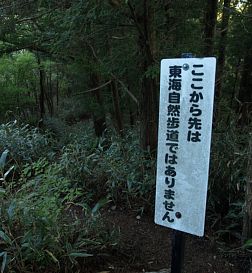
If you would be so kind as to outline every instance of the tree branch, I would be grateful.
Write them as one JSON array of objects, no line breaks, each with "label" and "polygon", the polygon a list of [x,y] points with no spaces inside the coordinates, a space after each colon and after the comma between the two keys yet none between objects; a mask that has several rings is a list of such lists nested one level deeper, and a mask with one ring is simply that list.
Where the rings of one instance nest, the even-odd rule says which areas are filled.
[{"label": "tree branch", "polygon": [[85,91],[74,94],[75,95],[79,95],[95,91],[101,89],[106,86],[110,84],[112,82],[110,79],[109,81],[99,86]]},{"label": "tree branch", "polygon": [[17,20],[16,23],[21,23],[29,21],[33,21],[44,16],[45,15],[49,14],[57,9],[55,8],[46,12],[44,12],[40,14],[38,14],[32,17],[28,17]]},{"label": "tree branch", "polygon": [[[118,78],[114,73],[110,72],[108,73],[111,75],[112,79],[118,82],[128,94],[137,105],[139,105],[139,103],[136,97],[132,94],[124,83],[119,79]],[[86,41],[87,44],[91,50],[94,57],[100,64],[103,64],[103,62],[98,58],[96,53],[92,45]]]}]

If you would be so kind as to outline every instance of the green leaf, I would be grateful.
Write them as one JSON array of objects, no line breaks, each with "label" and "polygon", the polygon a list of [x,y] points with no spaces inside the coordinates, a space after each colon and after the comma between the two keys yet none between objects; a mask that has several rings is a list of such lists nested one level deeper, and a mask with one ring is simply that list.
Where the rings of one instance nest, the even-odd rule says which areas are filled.
[{"label": "green leaf", "polygon": [[0,257],[3,257],[1,268],[1,273],[5,273],[4,272],[6,266],[7,260],[7,252],[1,252],[0,255]]},{"label": "green leaf", "polygon": [[94,254],[90,254],[81,252],[73,252],[75,253],[70,253],[69,256],[72,257],[92,257],[93,255]]},{"label": "green leaf", "polygon": [[16,204],[15,201],[16,200],[12,201],[7,210],[7,213],[10,219],[12,219],[15,213]]},{"label": "green leaf", "polygon": [[252,247],[252,239],[249,239],[249,241],[248,239],[242,247],[244,249],[248,249],[246,248]]},{"label": "green leaf", "polygon": [[6,192],[5,189],[4,189],[0,187],[0,196],[3,196],[5,193]]},{"label": "green leaf", "polygon": [[10,245],[11,245],[12,241],[11,240],[4,232],[0,230],[0,239],[1,237],[4,241],[6,243]]},{"label": "green leaf", "polygon": [[53,253],[48,250],[45,250],[46,252],[52,259],[55,263],[59,263],[59,260],[55,257]]},{"label": "green leaf", "polygon": [[11,166],[8,171],[4,173],[4,181],[6,179],[9,174],[14,168],[14,166]]},{"label": "green leaf", "polygon": [[9,150],[6,149],[2,154],[0,160],[0,168],[3,169],[5,167],[6,161],[9,151]]},{"label": "green leaf", "polygon": [[92,214],[98,213],[97,212],[97,211],[108,203],[112,201],[107,197],[100,199],[93,208],[92,210]]}]

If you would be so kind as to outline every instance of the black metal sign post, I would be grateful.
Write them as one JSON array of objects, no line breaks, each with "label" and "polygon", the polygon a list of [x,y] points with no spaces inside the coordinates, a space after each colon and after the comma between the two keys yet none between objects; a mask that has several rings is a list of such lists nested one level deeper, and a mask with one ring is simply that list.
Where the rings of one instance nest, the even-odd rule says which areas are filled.
[{"label": "black metal sign post", "polygon": [[181,273],[182,271],[184,259],[185,241],[184,233],[180,231],[175,230],[173,231],[172,240],[172,252],[171,269],[171,273]]},{"label": "black metal sign post", "polygon": [[[172,236],[172,252],[171,269],[171,273],[181,273],[182,271],[184,259],[185,245],[185,241],[184,232],[174,230]],[[194,54],[190,53],[182,53],[181,56],[181,58],[192,58]]]}]

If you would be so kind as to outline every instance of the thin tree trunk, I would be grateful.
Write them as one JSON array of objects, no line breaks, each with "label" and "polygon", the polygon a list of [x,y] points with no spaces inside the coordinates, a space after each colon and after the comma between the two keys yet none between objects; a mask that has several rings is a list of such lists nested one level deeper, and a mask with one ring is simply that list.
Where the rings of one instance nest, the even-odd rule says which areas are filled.
[{"label": "thin tree trunk", "polygon": [[[156,151],[157,143],[157,119],[158,115],[157,88],[156,80],[149,77],[144,76],[142,82],[141,95],[140,112],[141,122],[140,131],[141,145],[142,149],[154,152]],[[154,63],[155,45],[155,33],[153,25],[154,15],[154,10],[151,6],[150,0],[143,0],[143,8],[144,12],[143,17],[143,31],[144,37],[140,36],[140,48],[143,56],[142,65],[142,70],[144,74]]]},{"label": "thin tree trunk", "polygon": [[219,108],[219,102],[221,97],[221,93],[223,80],[224,72],[226,49],[227,42],[228,24],[229,26],[230,11],[229,11],[231,0],[224,0],[224,4],[222,13],[221,34],[219,46],[219,52],[217,68],[217,79],[215,95],[216,108],[215,115],[215,120],[219,119],[218,118]]},{"label": "thin tree trunk", "polygon": [[252,91],[251,93],[252,87],[252,76],[251,78],[252,70],[252,48],[249,48],[246,53],[244,59],[243,69],[241,79],[240,87],[238,95],[239,105],[239,107],[238,111],[239,115],[238,125],[242,126],[242,127],[247,125],[251,122],[252,118],[251,116],[252,114]]},{"label": "thin tree trunk", "polygon": [[37,58],[39,73],[39,77],[40,93],[39,98],[40,114],[40,118],[42,122],[45,114],[45,80],[44,69],[42,68],[41,61],[39,54],[38,53]]},{"label": "thin tree trunk", "polygon": [[[128,97],[127,101],[127,105],[129,118],[129,122],[130,126],[134,126],[135,124],[136,116],[135,118],[136,114],[135,115],[134,112],[131,100]],[[136,113],[138,110],[136,107],[135,112]]]},{"label": "thin tree trunk", "polygon": [[152,79],[146,78],[143,79],[142,88],[142,95],[140,107],[141,109],[140,113],[141,121],[140,133],[141,143],[141,147],[145,150],[147,150],[153,152],[156,150],[157,142],[157,114],[156,109],[154,106],[155,102],[154,93],[155,93],[157,88],[155,83]]},{"label": "thin tree trunk", "polygon": [[117,123],[117,128],[120,135],[123,135],[123,126],[122,115],[120,107],[119,95],[117,85],[115,81],[112,81],[111,84],[112,95],[114,107],[116,121]]},{"label": "thin tree trunk", "polygon": [[217,8],[218,0],[207,0],[206,11],[205,16],[205,20],[204,39],[204,48],[203,52],[204,56],[211,56],[213,55],[214,41],[215,28],[216,24],[217,14]]},{"label": "thin tree trunk", "polygon": [[[94,91],[94,97],[95,97],[100,109],[99,108],[98,114],[96,113],[93,114],[93,119],[95,132],[96,136],[101,137],[106,128],[106,120],[104,112],[104,109],[103,100],[99,89],[98,89]],[[99,76],[95,73],[91,73],[91,74],[90,78],[92,87],[94,88],[100,85],[100,81]]]},{"label": "thin tree trunk", "polygon": [[[129,122],[130,126],[131,126],[135,125],[135,120],[136,122],[138,115],[139,117],[139,105],[133,104],[135,105],[133,105],[132,101],[129,96],[127,96],[126,103],[128,112]],[[128,73],[126,77],[127,87],[130,92],[134,89],[132,85],[132,80],[131,82],[130,77]]]},{"label": "thin tree trunk", "polygon": [[35,83],[34,85],[32,85],[33,94],[35,101],[36,105],[40,104],[39,103],[37,91],[37,87]]},{"label": "thin tree trunk", "polygon": [[243,222],[242,242],[243,243],[247,240],[252,238],[252,133],[250,133],[249,146],[248,154],[249,156],[247,171],[246,188],[245,197],[244,213]]},{"label": "thin tree trunk", "polygon": [[[241,58],[239,56],[238,60],[235,70],[234,77],[234,81],[232,89],[230,96],[230,108],[231,110],[236,102],[235,98],[236,96],[237,90],[238,80],[240,73]],[[230,123],[231,118],[233,113],[230,112],[227,118],[227,120],[226,124],[229,125]]]},{"label": "thin tree trunk", "polygon": [[[52,98],[50,94],[50,92],[47,88],[47,92],[45,92],[45,96],[47,104],[47,107],[51,117],[53,116],[53,103]],[[49,87],[48,85],[48,81],[47,83],[47,87]]]},{"label": "thin tree trunk", "polygon": [[59,103],[59,76],[58,69],[57,69],[56,84],[56,103],[58,109]]},{"label": "thin tree trunk", "polygon": [[50,63],[49,78],[49,89],[48,89],[51,105],[51,117],[54,113],[54,98],[53,93],[52,78],[52,67]]}]

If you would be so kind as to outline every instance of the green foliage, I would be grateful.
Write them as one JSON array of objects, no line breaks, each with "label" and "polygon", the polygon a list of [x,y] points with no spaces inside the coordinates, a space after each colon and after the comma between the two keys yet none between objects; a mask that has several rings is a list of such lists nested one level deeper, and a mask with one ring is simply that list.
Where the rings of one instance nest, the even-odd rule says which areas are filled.
[{"label": "green foliage", "polygon": [[11,56],[5,56],[0,59],[0,95],[2,99],[0,105],[1,119],[8,110],[16,114],[22,115],[25,111],[32,108],[35,102],[34,92],[36,94],[37,76],[37,65],[33,54],[26,52],[22,52]]},{"label": "green foliage", "polygon": [[63,175],[69,179],[73,188],[81,188],[85,195],[86,201],[91,202],[96,202],[105,196],[110,196],[116,204],[123,203],[127,206],[131,206],[135,201],[136,207],[149,205],[153,198],[155,169],[155,160],[140,149],[137,135],[138,132],[136,128],[125,131],[125,135],[123,139],[113,130],[107,131],[104,137],[99,140],[95,137],[92,127],[87,124],[77,124],[71,127],[71,132],[69,135],[69,143],[62,148],[59,160],[59,165],[61,166]]},{"label": "green foliage", "polygon": [[244,191],[246,184],[247,158],[248,158],[248,134],[244,131],[243,133],[237,134],[237,128],[231,123],[229,127],[224,130],[220,127],[215,129],[213,136],[211,160],[211,168],[209,186],[209,198],[208,202],[209,216],[213,228],[218,231],[219,235],[231,234],[239,238],[241,234],[243,211],[242,212],[243,207]]},{"label": "green foliage", "polygon": [[86,101],[82,98],[76,96],[76,97],[69,99],[64,99],[61,103],[61,108],[59,112],[58,110],[59,122],[63,123],[63,127],[65,122],[68,125],[73,125],[81,121],[83,121],[88,120],[91,116],[91,114],[90,114],[93,109],[90,104],[89,107],[84,107],[92,101],[90,100],[86,100]]},{"label": "green foliage", "polygon": [[23,272],[27,270],[34,270],[41,273],[46,268],[51,268],[51,272],[60,272],[64,267],[64,272],[70,272],[79,266],[78,258],[87,258],[97,254],[102,249],[115,244],[112,234],[109,234],[102,223],[99,217],[98,209],[104,205],[107,201],[101,201],[92,209],[87,209],[88,205],[84,203],[78,206],[73,203],[80,193],[77,189],[72,188],[69,180],[62,176],[62,167],[57,164],[51,164],[45,159],[41,159],[31,164],[24,166],[19,182],[19,190],[13,194],[8,190],[14,187],[15,181],[12,182],[0,202],[1,207],[0,214],[1,219],[0,230],[0,240],[3,251],[0,254],[3,258],[2,263],[2,269],[6,268]]},{"label": "green foliage", "polygon": [[[107,193],[99,192],[101,199],[96,198],[95,203],[90,197],[91,181],[89,181],[90,174],[87,170],[91,165],[92,154],[96,149],[96,144],[92,142],[90,127],[84,130],[77,126],[73,136],[76,140],[75,142],[62,149],[62,155],[57,163],[52,163],[42,156],[41,149],[44,149],[44,154],[48,156],[45,146],[50,144],[45,136],[26,126],[19,127],[14,123],[2,125],[1,130],[3,147],[8,147],[11,152],[11,160],[21,161],[19,178],[11,181],[5,181],[5,176],[11,171],[4,172],[9,151],[5,150],[1,155],[0,163],[3,176],[4,186],[0,188],[0,216],[1,220],[0,227],[0,241],[2,250],[0,254],[2,271],[6,269],[22,271],[31,270],[42,272],[46,268],[50,267],[52,272],[59,272],[64,268],[65,272],[70,272],[79,266],[79,258],[91,258],[102,250],[104,252],[107,247],[113,247],[115,242],[113,235],[107,231],[99,216],[99,210],[111,200],[106,197]],[[92,201],[92,207],[86,201]],[[85,138],[81,137],[85,131]],[[81,143],[77,142],[78,137]]]},{"label": "green foliage", "polygon": [[242,248],[250,252],[252,252],[251,248],[252,246],[252,239],[247,240],[243,245]]},{"label": "green foliage", "polygon": [[32,128],[28,125],[19,125],[16,121],[0,125],[0,151],[5,151],[3,150],[8,149],[11,157],[20,164],[22,163],[29,162],[42,156],[47,154],[48,150],[47,150],[49,143],[49,139],[45,136],[40,133],[37,128]]},{"label": "green foliage", "polygon": [[70,140],[70,135],[66,132],[70,132],[71,131],[68,125],[61,119],[57,117],[46,117],[43,122],[45,127],[46,127],[46,130],[51,137],[57,142],[61,145],[65,145],[64,144],[69,142]]},{"label": "green foliage", "polygon": [[158,77],[156,76],[158,76],[160,71],[159,70],[159,65],[153,65],[155,66],[150,66],[146,72],[145,75],[146,77],[154,79]]},{"label": "green foliage", "polygon": [[71,131],[68,136],[68,143],[62,148],[61,152],[61,156],[59,158],[59,165],[61,166],[63,175],[68,178],[71,182],[71,187],[74,189],[79,189],[82,193],[82,199],[89,203],[93,204],[102,198],[103,198],[110,194],[106,191],[105,184],[106,178],[103,173],[99,168],[97,164],[101,158],[101,149],[97,148],[98,140],[95,138],[94,133],[92,128],[86,124],[85,126],[78,123],[70,128]]},{"label": "green foliage", "polygon": [[[141,150],[139,144],[137,136],[137,129],[132,130],[125,131],[125,136],[122,140],[116,133],[111,133],[107,136],[110,144],[109,147],[103,150],[102,157],[98,164],[104,174],[106,174],[107,179],[106,186],[115,203],[123,203],[131,206],[131,203],[144,205],[150,204],[153,199],[153,195],[155,183],[154,179],[155,175],[155,160],[148,154]],[[139,204],[137,200],[140,200]]]},{"label": "green foliage", "polygon": [[[9,167],[8,166],[8,170],[6,170],[6,166],[8,162],[7,159],[9,151],[7,150],[5,150],[2,154],[0,158],[0,184],[2,187],[5,183],[7,178],[14,168],[14,166],[13,165]],[[5,192],[4,189],[3,190],[0,186],[0,195]]]},{"label": "green foliage", "polygon": [[[176,1],[117,1],[80,1],[76,0],[62,1],[29,1],[23,6],[19,0],[13,0],[10,5],[5,1],[1,4],[0,49],[0,105],[1,121],[10,117],[23,121],[24,117],[37,123],[37,114],[43,101],[46,113],[42,124],[51,132],[43,134],[37,129],[15,123],[0,124],[0,216],[2,220],[0,234],[1,251],[2,271],[9,267],[32,271],[37,263],[41,270],[51,263],[56,271],[65,266],[67,271],[81,258],[94,255],[92,250],[101,248],[108,243],[99,222],[93,213],[112,199],[117,205],[141,208],[153,204],[155,169],[155,159],[139,148],[139,133],[136,128],[125,131],[123,137],[119,137],[110,127],[99,140],[94,136],[92,125],[81,125],[93,116],[107,116],[116,112],[113,108],[113,96],[109,85],[101,86],[112,81],[117,83],[123,123],[127,128],[129,115],[132,123],[141,117],[141,107],[144,102],[149,90],[143,90],[143,80],[152,79],[155,84],[159,74],[160,59],[179,57],[184,52],[191,52],[201,58],[205,43],[203,30],[211,22],[204,22],[207,1],[192,0]],[[239,92],[244,61],[251,47],[251,23],[252,1],[231,1],[231,8],[224,8],[230,15],[229,25],[222,29],[222,10],[224,1],[219,1],[217,21],[214,41],[214,54],[218,57],[220,50],[224,53],[225,68],[223,75],[217,75],[217,82],[222,82],[222,91],[216,101],[218,115],[213,134],[208,206],[210,224],[221,238],[227,235],[240,236],[246,179],[247,152],[247,137],[250,127],[243,131],[237,127],[237,113],[243,104],[250,106],[242,114],[251,115],[251,92]],[[71,202],[78,202],[82,215],[72,222],[67,209]],[[158,99],[153,97],[153,103],[146,104],[146,109],[151,114]],[[140,102],[133,105],[131,93]],[[40,94],[42,84],[44,88],[44,102]],[[156,123],[144,118],[139,122]],[[49,109],[55,116],[48,118]],[[42,61],[38,68],[38,55]],[[97,230],[96,238],[91,229]],[[15,165],[15,174],[11,177],[12,172]]]}]

